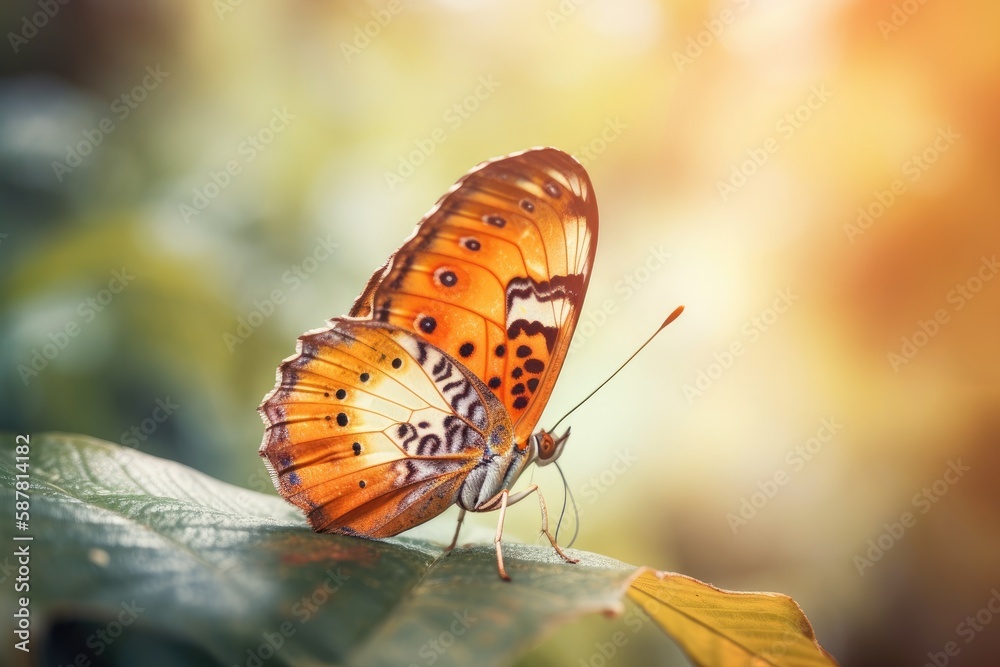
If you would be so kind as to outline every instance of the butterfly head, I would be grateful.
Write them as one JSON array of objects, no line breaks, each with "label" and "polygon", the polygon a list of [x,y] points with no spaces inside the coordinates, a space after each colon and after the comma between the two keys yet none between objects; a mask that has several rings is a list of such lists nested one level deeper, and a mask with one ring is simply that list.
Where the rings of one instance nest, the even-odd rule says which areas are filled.
[{"label": "butterfly head", "polygon": [[530,445],[532,452],[532,458],[538,466],[543,466],[553,462],[560,456],[569,436],[570,430],[568,429],[560,436],[554,437],[552,433],[542,430],[530,436]]}]

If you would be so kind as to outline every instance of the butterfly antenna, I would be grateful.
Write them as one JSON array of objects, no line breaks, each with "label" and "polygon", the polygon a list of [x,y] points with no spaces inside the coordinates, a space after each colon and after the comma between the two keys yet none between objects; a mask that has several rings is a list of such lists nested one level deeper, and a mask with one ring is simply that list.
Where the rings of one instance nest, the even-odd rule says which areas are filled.
[{"label": "butterfly antenna", "polygon": [[555,465],[563,481],[564,487],[564,499],[557,525],[555,533],[556,542],[558,542],[559,531],[564,517],[567,506],[567,500],[572,504],[574,515],[574,531],[573,536],[570,541],[566,546],[568,548],[574,544],[579,534],[579,513],[577,504],[567,481],[562,470],[556,460]]},{"label": "butterfly antenna", "polygon": [[549,432],[555,431],[558,427],[560,423],[593,396],[611,380],[647,346],[663,329],[677,318],[684,311],[684,306],[679,306],[672,311],[654,333],[641,345],[614,372],[560,419],[556,423]]}]

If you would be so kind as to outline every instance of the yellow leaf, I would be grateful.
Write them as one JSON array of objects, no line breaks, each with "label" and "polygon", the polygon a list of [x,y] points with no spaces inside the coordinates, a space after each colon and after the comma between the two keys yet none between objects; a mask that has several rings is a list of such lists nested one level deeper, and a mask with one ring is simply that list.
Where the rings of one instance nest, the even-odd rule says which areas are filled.
[{"label": "yellow leaf", "polygon": [[694,664],[700,667],[836,667],[837,663],[817,642],[812,626],[796,602],[788,596],[771,593],[745,593],[722,590],[687,576],[645,569],[632,583],[627,593],[659,626],[677,642]]}]

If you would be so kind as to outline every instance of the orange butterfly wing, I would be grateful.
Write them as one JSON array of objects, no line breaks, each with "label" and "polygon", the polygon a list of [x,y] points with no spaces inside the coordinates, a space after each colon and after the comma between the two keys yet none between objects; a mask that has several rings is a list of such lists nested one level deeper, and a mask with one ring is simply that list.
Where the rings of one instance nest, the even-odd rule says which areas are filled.
[{"label": "orange butterfly wing", "polygon": [[282,496],[305,511],[315,530],[371,537],[392,536],[428,520],[456,502],[467,511],[494,507],[489,500],[512,486],[533,455],[527,442],[556,381],[581,309],[596,251],[597,209],[589,177],[576,161],[556,149],[535,149],[485,163],[464,177],[440,200],[403,245],[371,279],[347,318],[330,319],[327,327],[301,335],[296,354],[279,365],[277,385],[259,406],[266,430],[260,451]]},{"label": "orange butterfly wing", "polygon": [[340,318],[331,320],[328,327],[301,335],[295,355],[285,360],[278,369],[277,385],[259,407],[266,426],[261,453],[282,496],[305,511],[314,530],[377,538],[396,535],[437,515],[459,500],[466,480],[481,478],[486,460],[510,455],[512,426],[506,411],[485,385],[450,357],[408,331],[368,321]]},{"label": "orange butterfly wing", "polygon": [[418,334],[460,361],[493,390],[512,417],[517,447],[526,447],[560,371],[582,307],[597,247],[598,213],[592,185],[583,167],[567,154],[552,148],[538,148],[483,163],[460,180],[428,213],[398,251],[374,275],[350,311],[352,316],[388,323]]}]

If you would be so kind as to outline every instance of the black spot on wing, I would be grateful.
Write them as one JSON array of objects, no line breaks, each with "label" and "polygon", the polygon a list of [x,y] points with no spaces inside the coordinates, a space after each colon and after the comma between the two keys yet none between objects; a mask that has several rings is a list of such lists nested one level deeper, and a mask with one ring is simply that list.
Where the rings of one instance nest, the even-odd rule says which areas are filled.
[{"label": "black spot on wing", "polygon": [[522,335],[531,336],[539,334],[543,335],[548,351],[551,352],[554,347],[557,336],[559,332],[558,328],[544,325],[541,322],[535,321],[530,322],[523,319],[518,319],[511,323],[508,329],[508,337],[513,340]]}]

